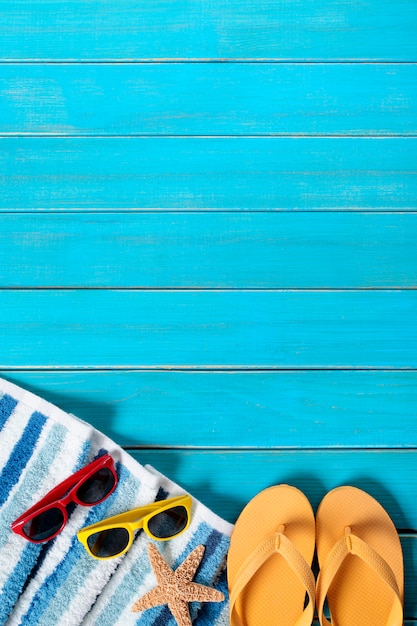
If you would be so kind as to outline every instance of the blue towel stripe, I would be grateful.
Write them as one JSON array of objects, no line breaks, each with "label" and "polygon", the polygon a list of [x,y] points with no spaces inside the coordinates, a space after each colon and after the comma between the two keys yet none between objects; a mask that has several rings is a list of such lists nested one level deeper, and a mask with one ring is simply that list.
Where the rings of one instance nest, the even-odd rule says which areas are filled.
[{"label": "blue towel stripe", "polygon": [[21,438],[16,444],[9,458],[7,463],[0,474],[0,483],[2,486],[2,490],[0,493],[0,506],[2,506],[7,499],[13,487],[18,481],[22,472],[31,456],[47,419],[44,415],[38,412],[34,412],[30,418]]},{"label": "blue towel stripe", "polygon": [[111,626],[116,623],[120,615],[124,611],[126,604],[126,598],[130,598],[135,592],[138,586],[138,581],[141,581],[150,571],[146,547],[147,544],[144,544],[140,557],[131,562],[131,566],[121,579],[113,594],[107,598],[106,606],[102,608],[101,612],[96,621],[96,624],[102,626],[106,625]]},{"label": "blue towel stripe", "polygon": [[[206,527],[208,534],[206,541],[204,544],[206,548],[202,562],[194,578],[195,581],[206,585],[208,584],[214,586],[217,581],[212,577],[216,574],[216,570],[221,562],[221,556],[224,555],[225,549],[223,537],[217,530],[211,528],[207,524],[203,523]],[[190,614],[192,619],[194,620],[198,612],[198,615],[202,605],[198,603],[192,603],[190,606]],[[218,603],[215,603],[217,607],[218,614],[221,610]],[[222,554],[218,554],[220,548]]]},{"label": "blue towel stripe", "polygon": [[[222,562],[222,555],[224,557],[228,544],[228,539],[215,529],[211,529],[211,531],[207,538],[206,544],[206,548],[203,560],[200,567],[195,576],[195,581],[206,585],[208,580],[212,580],[212,586],[218,589],[218,579],[213,580],[213,574]],[[197,614],[200,616],[200,610],[208,605],[201,605],[197,603],[193,603],[190,607],[190,613],[193,620]],[[218,603],[213,603],[212,615],[219,615],[222,609],[222,604]],[[214,620],[208,623],[214,623]],[[219,572],[219,580],[221,573]]]},{"label": "blue towel stripe", "polygon": [[38,556],[31,570],[24,583],[21,594],[23,595],[30,583],[35,577],[42,566],[48,553],[54,544],[56,539],[53,540],[46,543],[41,544],[40,548],[41,548]]},{"label": "blue towel stripe", "polygon": [[209,536],[206,543],[206,548],[204,558],[201,566],[198,572],[197,581],[200,576],[203,581],[210,577],[212,577],[214,572],[221,567],[223,561],[229,547],[230,539],[215,529],[213,529]]},{"label": "blue towel stripe", "polygon": [[6,422],[13,412],[18,402],[8,394],[4,394],[0,399],[0,431],[2,430]]},{"label": "blue towel stripe", "polygon": [[[31,503],[32,499],[33,493],[40,484],[40,477],[43,476],[53,462],[59,451],[65,438],[66,430],[62,425],[55,424],[47,435],[44,446],[42,446],[37,457],[33,461],[29,470],[24,477],[19,488],[19,492],[18,497],[13,498],[0,509],[0,521],[9,527],[10,523],[22,514],[27,506],[23,506],[22,503]],[[0,538],[0,549],[8,540],[8,536],[5,532]]]},{"label": "blue towel stripe", "polygon": [[[225,602],[220,603],[204,603],[201,607],[198,613],[199,619],[199,626],[211,626],[216,623],[216,622],[223,610],[229,611],[229,607],[225,608]],[[224,569],[215,585],[212,586],[225,595],[227,599],[228,590],[226,570]]]},{"label": "blue towel stripe", "polygon": [[[7,526],[22,513],[21,502],[26,499],[30,501],[33,492],[39,482],[39,477],[44,475],[63,447],[68,430],[60,424],[54,424],[45,439],[44,445],[40,448],[39,453],[31,465],[23,480],[19,490],[19,499],[13,499],[0,510],[0,520],[5,522]],[[20,540],[25,543],[25,547],[8,582],[13,581],[11,585],[6,584],[0,596],[0,617],[6,611],[10,611],[16,601],[37,571],[40,565],[39,559],[40,555],[46,555],[46,551],[54,544],[36,544],[26,543],[24,539]],[[0,539],[0,548],[9,540],[6,532]]]},{"label": "blue towel stripe", "polygon": [[62,559],[51,575],[47,577],[40,589],[34,597],[27,613],[22,617],[21,624],[30,626],[36,624],[40,624],[40,620],[42,615],[46,610],[52,599],[54,598],[58,588],[65,583],[69,572],[74,565],[77,565],[82,556],[82,551],[75,536],[71,542],[70,548],[64,559]]},{"label": "blue towel stripe", "polygon": [[0,624],[4,624],[20,595],[28,572],[35,562],[40,552],[41,548],[39,544],[28,543],[21,555],[11,574],[8,578],[3,588],[0,598]]},{"label": "blue towel stripe", "polygon": [[173,565],[173,568],[176,569],[197,546],[201,544],[205,545],[210,535],[212,528],[204,522],[200,522],[186,545],[182,551],[177,557]]},{"label": "blue towel stripe", "polygon": [[[66,590],[66,582],[70,572],[73,567],[79,568],[85,556],[83,552],[83,548],[75,536],[73,537],[69,550],[64,559],[62,559],[53,572],[46,579],[32,600],[30,607],[26,614],[22,618],[21,625],[28,625],[39,624],[43,613],[53,604],[59,589],[64,585]],[[68,593],[67,599],[72,596]]]},{"label": "blue towel stripe", "polygon": [[160,609],[155,609],[157,608],[148,609],[138,621],[137,619],[136,625],[141,624],[148,623],[153,625],[151,626],[172,626],[177,624],[177,623],[167,605]]},{"label": "blue towel stripe", "polygon": [[218,553],[220,549],[223,554],[228,548],[229,543],[228,539],[218,531],[209,527],[208,526],[209,534],[205,544],[206,548],[202,565],[199,570],[200,574],[204,576],[209,573],[215,571],[215,565],[214,560],[217,564],[219,561],[219,557]]}]

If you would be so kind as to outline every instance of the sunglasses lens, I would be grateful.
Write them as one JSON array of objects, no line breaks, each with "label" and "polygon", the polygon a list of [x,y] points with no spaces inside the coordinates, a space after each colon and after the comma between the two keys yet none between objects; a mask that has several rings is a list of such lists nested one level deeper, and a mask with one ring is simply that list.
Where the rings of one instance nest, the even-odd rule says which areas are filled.
[{"label": "sunglasses lens", "polygon": [[148,527],[153,536],[160,539],[167,539],[176,535],[186,528],[188,521],[188,514],[186,508],[183,506],[177,506],[157,514],[148,520]]},{"label": "sunglasses lens", "polygon": [[37,541],[45,541],[47,540],[60,530],[64,523],[64,516],[62,511],[58,508],[51,508],[34,517],[23,526],[23,532],[30,540]]},{"label": "sunglasses lens", "polygon": [[114,486],[115,480],[113,473],[111,472],[109,468],[102,468],[81,484],[76,493],[78,499],[82,502],[89,505],[97,503],[108,495]]},{"label": "sunglasses lens", "polygon": [[91,535],[87,538],[88,545],[93,555],[99,558],[104,558],[116,556],[126,548],[129,542],[129,534],[127,530],[123,528],[116,528],[98,532]]}]

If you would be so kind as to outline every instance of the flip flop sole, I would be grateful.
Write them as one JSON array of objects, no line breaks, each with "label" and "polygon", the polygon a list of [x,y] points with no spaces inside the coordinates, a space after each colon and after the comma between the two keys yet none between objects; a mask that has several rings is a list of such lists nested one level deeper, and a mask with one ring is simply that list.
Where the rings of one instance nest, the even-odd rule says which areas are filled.
[{"label": "flip flop sole", "polygon": [[[315,524],[314,515],[310,503],[302,492],[290,485],[278,485],[264,490],[255,496],[243,510],[236,523],[232,536],[228,559],[228,574],[229,588],[232,589],[240,567],[251,554],[283,525],[285,529],[284,534],[295,546],[310,567],[313,558],[315,541]],[[293,626],[303,611],[306,594],[306,590],[283,557],[278,554],[273,554],[254,575],[236,602],[237,613],[244,618],[244,624],[248,626]],[[231,626],[238,626],[238,621],[234,622],[232,617]]]},{"label": "flip flop sole", "polygon": [[[323,498],[316,515],[316,539],[317,553],[320,569],[324,566],[328,555],[338,540],[345,535],[345,528],[350,528],[352,534],[363,540],[387,562],[395,576],[402,600],[404,587],[402,550],[397,531],[387,512],[373,497],[358,488],[345,486],[337,488],[330,492]],[[349,555],[343,562],[334,578],[327,594],[327,598],[333,626],[353,626],[365,624],[369,626],[380,626],[387,623],[392,605],[392,595],[376,573],[357,556]]]}]

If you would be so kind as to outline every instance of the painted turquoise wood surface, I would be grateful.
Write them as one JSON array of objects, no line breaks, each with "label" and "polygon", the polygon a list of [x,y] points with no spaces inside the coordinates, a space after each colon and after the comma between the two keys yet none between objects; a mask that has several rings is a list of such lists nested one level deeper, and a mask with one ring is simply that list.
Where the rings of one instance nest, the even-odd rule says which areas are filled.
[{"label": "painted turquoise wood surface", "polygon": [[22,0],[18,3],[0,2],[0,358],[1,374],[90,421],[132,452],[140,462],[150,462],[220,514],[234,521],[247,501],[261,489],[277,482],[291,482],[304,490],[315,508],[326,491],[340,484],[356,484],[373,494],[388,509],[401,533],[406,569],[406,624],[417,624],[416,399],[416,251],[417,179],[416,109],[417,13],[414,0],[355,2],[351,0],[213,0],[159,0],[149,3],[101,0]]},{"label": "painted turquoise wood surface", "polygon": [[[265,450],[253,451],[249,454],[239,450],[222,451],[172,450],[168,451],[150,450],[138,450],[131,453],[142,463],[149,463],[165,474],[168,470],[186,489],[200,484],[200,491],[205,493],[206,503],[215,510],[221,510],[229,519],[234,520],[250,497],[255,496],[261,489],[273,484],[287,483],[297,485],[305,492],[315,510],[326,492],[342,484],[355,485],[373,494],[389,511],[398,529],[416,529],[417,505],[415,498],[409,497],[415,487],[415,479],[410,471],[410,466],[414,461],[414,451],[332,451],[328,450],[314,451],[277,451]],[[223,481],[219,481],[220,476],[224,476]]]},{"label": "painted turquoise wood surface", "polygon": [[22,210],[132,208],[264,210],[307,210],[415,210],[417,206],[417,138],[153,138],[9,138],[0,138],[0,206],[4,209]]},{"label": "painted turquoise wood surface", "polygon": [[221,291],[47,290],[2,290],[0,294],[0,329],[3,335],[0,367],[108,367],[265,368],[417,368],[417,292],[413,290],[373,291]]},{"label": "painted turquoise wood surface", "polygon": [[133,135],[163,134],[174,135],[313,135],[317,134],[356,135],[416,135],[417,99],[417,64],[296,64],[222,63],[147,64],[0,65],[0,133],[10,134]]},{"label": "painted turquoise wood surface", "polygon": [[[38,394],[81,417],[125,446],[186,449],[199,448],[228,448],[250,450],[269,448],[279,449],[368,448],[416,448],[415,409],[417,405],[417,372],[403,371],[364,372],[346,371],[237,372],[117,371],[14,371],[2,370],[1,376]],[[227,491],[227,485],[221,480],[221,487]]]},{"label": "painted turquoise wood surface", "polygon": [[145,288],[178,287],[219,288],[319,288],[414,287],[417,283],[417,214],[340,212],[320,213],[273,212],[267,213],[195,213],[115,213],[77,214],[71,213],[2,214],[0,233],[0,284],[4,287],[133,287]]},{"label": "painted turquoise wood surface", "polygon": [[4,0],[0,3],[2,18],[0,54],[3,59],[93,59],[102,60],[171,58],[176,59],[205,58],[222,60],[228,58],[321,60],[326,59],[382,60],[415,60],[417,52],[416,32],[417,20],[414,0],[369,0],[365,3],[352,0],[223,0],[156,0],[152,2],[137,2],[133,0],[74,0],[70,3],[64,0],[22,0],[17,3]]}]

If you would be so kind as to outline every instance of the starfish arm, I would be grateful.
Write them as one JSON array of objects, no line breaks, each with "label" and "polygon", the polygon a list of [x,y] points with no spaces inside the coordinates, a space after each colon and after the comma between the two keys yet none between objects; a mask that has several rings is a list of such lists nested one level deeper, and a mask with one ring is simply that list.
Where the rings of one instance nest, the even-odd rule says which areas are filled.
[{"label": "starfish arm", "polygon": [[186,602],[222,602],[225,598],[223,593],[213,588],[193,582],[182,588],[180,592],[182,601],[183,600]]},{"label": "starfish arm", "polygon": [[225,599],[223,593],[210,587],[194,582],[193,577],[199,566],[204,554],[205,548],[202,544],[196,548],[175,571],[171,569],[157,549],[153,544],[149,544],[148,549],[151,566],[158,583],[157,587],[148,592],[131,607],[132,612],[140,612],[166,603],[179,626],[192,626],[188,605],[191,602],[220,602]]},{"label": "starfish arm", "polygon": [[168,580],[172,580],[173,575],[174,575],[173,571],[165,561],[160,553],[157,548],[152,544],[148,544],[148,552],[152,568],[153,571],[159,585],[164,582]]},{"label": "starfish arm", "polygon": [[187,603],[182,601],[178,599],[178,600],[171,601],[167,604],[171,612],[178,624],[178,626],[192,626],[191,618],[189,612]]},{"label": "starfish arm", "polygon": [[134,612],[138,612],[161,605],[166,603],[166,599],[164,591],[158,587],[153,589],[148,592],[143,596],[132,606],[131,611]]},{"label": "starfish arm", "polygon": [[205,545],[200,545],[195,548],[179,566],[175,571],[175,575],[180,579],[187,581],[191,581],[193,578],[202,560],[205,550]]}]

